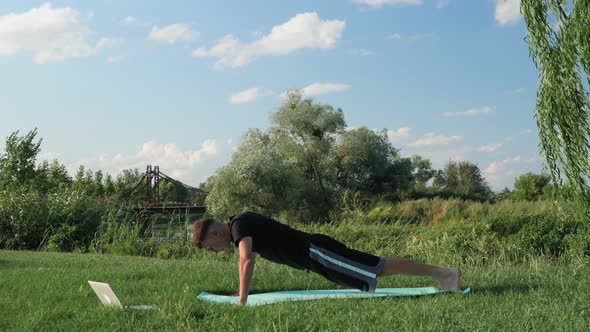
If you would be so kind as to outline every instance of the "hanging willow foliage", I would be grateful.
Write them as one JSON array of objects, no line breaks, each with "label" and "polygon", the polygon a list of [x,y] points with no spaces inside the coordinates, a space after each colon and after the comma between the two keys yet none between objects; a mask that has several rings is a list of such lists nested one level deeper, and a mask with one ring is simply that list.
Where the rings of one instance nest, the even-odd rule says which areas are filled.
[{"label": "hanging willow foliage", "polygon": [[545,158],[553,180],[560,188],[565,189],[585,206],[587,216],[590,211],[590,193],[588,183],[590,176],[589,150],[590,128],[589,124],[590,110],[589,95],[584,82],[590,83],[590,0],[521,0],[521,11],[525,19],[527,30],[526,40],[529,45],[530,55],[539,71],[539,84],[536,103],[535,116],[539,130],[541,150]]}]

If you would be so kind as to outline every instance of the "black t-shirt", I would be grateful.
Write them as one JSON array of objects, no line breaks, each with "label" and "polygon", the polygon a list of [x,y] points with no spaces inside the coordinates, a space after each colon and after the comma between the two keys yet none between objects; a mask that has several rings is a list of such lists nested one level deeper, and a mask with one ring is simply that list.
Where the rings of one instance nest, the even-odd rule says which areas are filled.
[{"label": "black t-shirt", "polygon": [[309,234],[292,228],[273,219],[253,212],[246,212],[230,218],[230,228],[231,240],[237,247],[242,238],[247,237],[252,237],[253,251],[258,253],[264,258],[273,262],[281,264],[285,264],[298,269],[305,269],[308,263],[310,236]]}]

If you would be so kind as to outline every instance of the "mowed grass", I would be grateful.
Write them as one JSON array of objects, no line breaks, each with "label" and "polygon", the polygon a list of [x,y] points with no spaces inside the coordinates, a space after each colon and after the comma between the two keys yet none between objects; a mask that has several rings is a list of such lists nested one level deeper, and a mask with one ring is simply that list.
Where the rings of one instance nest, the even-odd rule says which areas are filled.
[{"label": "mowed grass", "polygon": [[[543,258],[531,259],[520,264],[493,262],[480,266],[463,266],[463,285],[474,289],[470,295],[451,294],[406,298],[349,299],[294,302],[257,307],[239,307],[201,302],[196,296],[203,291],[230,294],[238,290],[237,257],[231,254],[209,255],[179,260],[165,260],[150,258],[65,253],[0,251],[0,331],[93,331],[97,330],[120,331],[140,330],[255,331],[343,331],[402,331],[407,330],[498,331],[590,331],[590,269],[586,264],[558,263]],[[266,262],[258,258],[251,293],[285,290],[338,288],[329,282],[316,275]],[[87,280],[108,282],[124,305],[144,304],[158,306],[156,311],[147,312],[104,308],[88,285]],[[429,278],[393,276],[380,280],[379,287],[417,287],[435,285]]]}]

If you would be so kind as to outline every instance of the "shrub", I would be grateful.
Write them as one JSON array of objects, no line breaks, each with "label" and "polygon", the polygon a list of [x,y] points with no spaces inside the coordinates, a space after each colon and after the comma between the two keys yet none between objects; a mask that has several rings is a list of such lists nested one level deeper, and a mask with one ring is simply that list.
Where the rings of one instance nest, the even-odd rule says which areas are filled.
[{"label": "shrub", "polygon": [[66,189],[60,192],[43,196],[36,193],[16,190],[11,192],[5,191],[0,194],[0,248],[36,250],[45,246],[51,250],[70,251],[77,249],[85,249],[90,243],[104,213],[110,207],[106,204],[77,191]]},{"label": "shrub", "polygon": [[50,208],[40,195],[20,190],[4,191],[0,192],[0,248],[13,249],[38,249],[51,226],[48,216]]}]

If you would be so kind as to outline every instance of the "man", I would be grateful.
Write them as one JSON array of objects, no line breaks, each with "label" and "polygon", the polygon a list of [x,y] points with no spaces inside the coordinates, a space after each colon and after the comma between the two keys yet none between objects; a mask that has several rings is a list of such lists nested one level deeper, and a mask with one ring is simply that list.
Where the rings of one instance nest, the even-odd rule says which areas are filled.
[{"label": "man", "polygon": [[216,252],[230,248],[232,244],[239,248],[239,298],[238,305],[246,304],[251,284],[255,261],[254,252],[258,253],[262,257],[276,263],[287,265],[297,269],[313,271],[338,284],[364,291],[374,291],[377,284],[377,278],[397,274],[402,274],[433,277],[438,283],[441,289],[455,291],[459,290],[461,273],[458,269],[434,266],[398,257],[380,257],[350,249],[343,244],[327,236],[320,234],[310,234],[292,228],[275,220],[253,212],[246,212],[230,218],[230,223],[218,223],[210,219],[200,219],[193,225],[193,242],[195,246]]}]

